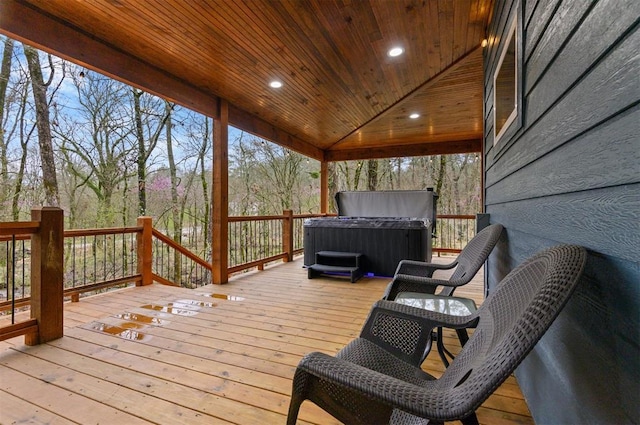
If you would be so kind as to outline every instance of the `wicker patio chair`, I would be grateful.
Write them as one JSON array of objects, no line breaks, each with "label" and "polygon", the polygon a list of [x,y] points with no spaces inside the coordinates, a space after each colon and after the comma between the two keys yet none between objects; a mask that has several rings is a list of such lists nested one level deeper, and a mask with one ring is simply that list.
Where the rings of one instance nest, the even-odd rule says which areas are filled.
[{"label": "wicker patio chair", "polygon": [[[523,263],[506,276],[472,317],[449,316],[384,300],[379,301],[374,305],[360,337],[352,341],[334,357],[321,353],[310,353],[301,360],[295,373],[287,424],[295,425],[301,402],[310,400],[346,424],[441,424],[445,421],[461,420],[465,424],[477,424],[476,409],[507,379],[540,339],[563,308],[575,288],[586,261],[585,248],[571,245],[561,245],[541,252]],[[478,326],[468,342],[438,380],[415,366],[416,359],[422,355],[422,344],[435,326],[465,327],[471,324]]]},{"label": "wicker patio chair", "polygon": [[[393,279],[388,285],[382,298],[388,300],[396,300],[408,294],[412,298],[434,298],[451,297],[457,287],[464,285],[470,282],[484,263],[497,243],[504,227],[499,224],[492,224],[480,231],[468,243],[453,262],[445,265],[411,260],[402,260],[398,265]],[[449,366],[449,358],[453,358],[453,354],[444,346],[442,328],[438,327],[424,348],[423,360],[429,354],[433,340],[437,342],[438,353],[444,365]],[[448,280],[432,278],[436,270],[450,270],[456,268]],[[467,329],[455,329],[461,345],[465,344],[468,339]],[[435,291],[440,285],[441,291],[436,295]]]},{"label": "wicker patio chair", "polygon": [[[469,283],[484,263],[498,241],[503,228],[501,224],[492,224],[477,233],[466,245],[454,261],[448,264],[439,264],[410,260],[400,260],[393,279],[386,289],[383,299],[392,300],[401,292],[420,292],[433,294],[438,286],[444,286],[438,295],[451,296],[456,287]],[[433,273],[438,270],[450,270],[456,268],[449,279],[433,279]]]}]

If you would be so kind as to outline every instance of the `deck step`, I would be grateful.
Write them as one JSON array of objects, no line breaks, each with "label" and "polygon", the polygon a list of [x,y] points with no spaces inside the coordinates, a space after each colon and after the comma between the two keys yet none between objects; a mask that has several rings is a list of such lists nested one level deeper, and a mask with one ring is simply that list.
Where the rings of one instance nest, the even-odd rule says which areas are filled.
[{"label": "deck step", "polygon": [[316,276],[322,274],[348,274],[352,283],[355,283],[363,274],[361,266],[364,255],[359,253],[332,251],[320,251],[315,253],[315,264],[308,266],[308,278],[311,279]]}]

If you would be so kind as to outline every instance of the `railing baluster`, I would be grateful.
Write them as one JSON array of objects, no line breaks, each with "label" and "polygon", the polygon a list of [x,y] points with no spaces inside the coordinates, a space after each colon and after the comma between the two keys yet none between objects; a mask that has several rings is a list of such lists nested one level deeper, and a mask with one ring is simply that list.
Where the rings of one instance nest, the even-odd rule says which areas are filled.
[{"label": "railing baluster", "polygon": [[[89,290],[96,291],[107,287],[140,280],[137,265],[138,257],[133,253],[137,248],[137,235],[141,227],[120,229],[98,229],[82,231],[66,231],[66,238],[70,238],[65,246],[70,247],[70,261],[66,264],[65,287],[74,294]],[[279,216],[229,217],[229,273],[257,267],[262,268],[265,264],[283,259],[289,255],[297,254],[302,251],[304,234],[303,222],[306,218],[323,216],[316,214],[287,216],[284,212]],[[149,242],[153,247],[154,254],[151,258],[153,272],[170,280],[174,279],[172,272],[182,272],[174,278],[183,281],[185,286],[200,287],[210,275],[201,264],[182,254],[174,259],[175,249],[154,237]],[[0,274],[0,286],[6,294],[6,301],[0,301],[0,311],[10,309],[20,308],[23,299],[29,296],[29,288],[25,283],[29,278],[24,265],[30,254],[22,236],[22,260],[18,261],[19,249],[14,241],[9,245],[9,238],[5,237],[2,241],[6,251],[6,268]],[[438,219],[438,238],[433,240],[433,252],[455,252],[465,246],[475,233],[475,216],[440,215]],[[186,240],[192,242],[198,240],[196,229],[191,229]],[[192,252],[205,253],[206,248],[190,247]],[[288,247],[283,239],[288,231],[290,240]],[[22,288],[18,289],[18,280],[22,275]],[[287,219],[291,224],[285,230]],[[21,275],[16,267],[22,267]],[[123,255],[118,252],[119,246]]]},{"label": "railing baluster", "polygon": [[15,322],[15,264],[15,245],[16,239],[15,235],[12,235],[12,239],[11,243],[12,247],[11,252],[11,281],[11,289],[12,297],[11,295],[12,307],[11,305],[12,312],[11,323],[14,324]]}]

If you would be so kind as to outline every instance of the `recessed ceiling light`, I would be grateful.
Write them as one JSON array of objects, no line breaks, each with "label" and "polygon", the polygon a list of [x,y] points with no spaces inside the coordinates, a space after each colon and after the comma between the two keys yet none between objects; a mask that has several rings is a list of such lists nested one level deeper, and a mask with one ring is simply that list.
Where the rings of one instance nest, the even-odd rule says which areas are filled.
[{"label": "recessed ceiling light", "polygon": [[413,113],[409,115],[409,118],[412,119],[416,119],[420,117],[421,116],[417,113]]},{"label": "recessed ceiling light", "polygon": [[269,86],[273,88],[281,88],[283,85],[283,83],[277,80],[276,80],[269,82]]},{"label": "recessed ceiling light", "polygon": [[389,50],[388,52],[388,56],[392,57],[396,57],[404,53],[404,49],[403,48],[398,46],[399,47],[394,47]]}]

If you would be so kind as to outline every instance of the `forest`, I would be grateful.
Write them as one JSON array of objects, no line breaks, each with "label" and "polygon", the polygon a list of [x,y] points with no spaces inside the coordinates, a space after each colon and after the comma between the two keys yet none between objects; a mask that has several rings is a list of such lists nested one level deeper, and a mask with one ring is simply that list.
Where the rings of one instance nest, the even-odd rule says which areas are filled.
[{"label": "forest", "polygon": [[[185,232],[208,229],[211,209],[212,119],[72,63],[3,37],[0,41],[2,56],[0,74],[0,221],[28,220],[32,206],[60,206],[65,212],[65,229],[133,226],[138,216],[151,216],[157,228],[175,237]],[[280,214],[284,208],[297,213],[319,213],[320,163],[232,127],[229,132],[229,216]],[[472,153],[329,163],[330,196],[342,190],[381,190],[433,188],[439,194],[438,214],[475,214],[481,210],[481,164],[477,155]]]}]

